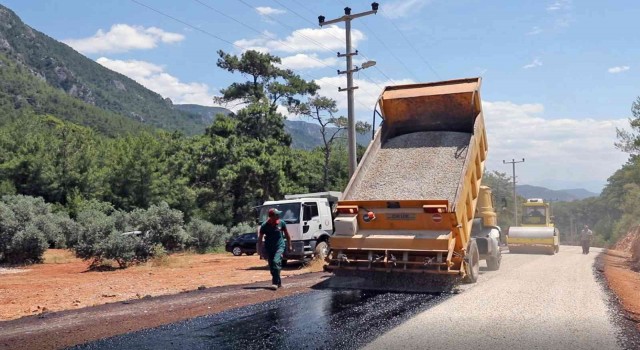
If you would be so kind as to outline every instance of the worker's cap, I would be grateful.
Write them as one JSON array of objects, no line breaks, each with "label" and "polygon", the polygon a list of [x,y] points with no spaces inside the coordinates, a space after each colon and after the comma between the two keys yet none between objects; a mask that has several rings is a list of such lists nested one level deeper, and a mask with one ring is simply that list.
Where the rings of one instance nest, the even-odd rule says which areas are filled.
[{"label": "worker's cap", "polygon": [[271,208],[270,210],[269,208],[268,215],[270,217],[276,216],[280,217],[282,215],[282,211],[279,210],[275,208]]}]

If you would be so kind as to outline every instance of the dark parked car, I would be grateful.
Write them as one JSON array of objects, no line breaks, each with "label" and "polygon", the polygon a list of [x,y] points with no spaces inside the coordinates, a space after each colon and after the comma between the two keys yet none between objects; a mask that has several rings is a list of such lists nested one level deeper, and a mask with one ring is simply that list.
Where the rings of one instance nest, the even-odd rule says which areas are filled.
[{"label": "dark parked car", "polygon": [[242,234],[226,242],[226,251],[233,253],[234,256],[239,256],[243,253],[248,255],[252,255],[256,253],[257,237],[257,233],[245,233],[247,234]]}]

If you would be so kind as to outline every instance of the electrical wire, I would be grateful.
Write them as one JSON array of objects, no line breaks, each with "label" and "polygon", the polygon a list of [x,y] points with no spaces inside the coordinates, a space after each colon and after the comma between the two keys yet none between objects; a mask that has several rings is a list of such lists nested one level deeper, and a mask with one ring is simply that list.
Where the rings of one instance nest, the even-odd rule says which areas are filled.
[{"label": "electrical wire", "polygon": [[[193,25],[185,21],[166,13],[159,10],[137,0],[130,0],[130,1],[148,9],[158,14],[173,20],[201,33],[226,43],[243,51],[248,49],[233,42],[223,38],[206,30]],[[307,77],[314,81],[320,80],[304,72],[299,72],[299,74]],[[366,105],[362,101],[354,100],[366,109],[369,110],[372,108]],[[340,89],[338,85],[325,81],[324,83],[335,88]],[[282,66],[286,69],[288,67]],[[322,63],[327,66],[323,61]]]}]

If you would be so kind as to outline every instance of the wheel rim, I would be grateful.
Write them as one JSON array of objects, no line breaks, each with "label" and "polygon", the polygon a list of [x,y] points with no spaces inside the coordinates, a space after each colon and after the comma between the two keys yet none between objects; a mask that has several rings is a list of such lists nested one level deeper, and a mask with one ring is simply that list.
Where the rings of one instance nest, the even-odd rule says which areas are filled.
[{"label": "wheel rim", "polygon": [[233,254],[236,255],[241,255],[241,253],[242,253],[240,248],[239,247],[235,247],[234,249],[233,247]]}]

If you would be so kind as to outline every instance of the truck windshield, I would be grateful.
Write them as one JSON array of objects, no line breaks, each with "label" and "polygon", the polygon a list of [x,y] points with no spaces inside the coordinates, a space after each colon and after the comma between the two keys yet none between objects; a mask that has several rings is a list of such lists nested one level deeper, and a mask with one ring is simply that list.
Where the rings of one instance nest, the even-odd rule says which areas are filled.
[{"label": "truck windshield", "polygon": [[283,212],[281,219],[285,221],[288,224],[295,224],[300,222],[301,203],[282,203],[280,204],[266,205],[261,207],[260,210],[259,219],[261,223],[266,221],[268,218],[268,212],[270,208],[275,208]]},{"label": "truck windshield", "polygon": [[526,207],[524,213],[522,222],[525,224],[545,224],[546,220],[545,213],[545,207]]}]

